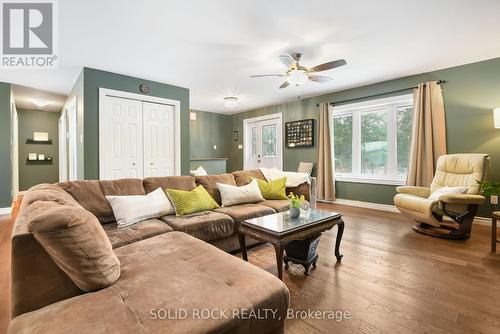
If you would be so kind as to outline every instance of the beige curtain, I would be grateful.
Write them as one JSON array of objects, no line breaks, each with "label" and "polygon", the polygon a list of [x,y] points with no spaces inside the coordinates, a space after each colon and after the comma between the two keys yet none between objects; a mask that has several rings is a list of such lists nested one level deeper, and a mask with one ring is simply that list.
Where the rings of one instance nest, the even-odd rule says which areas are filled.
[{"label": "beige curtain", "polygon": [[317,199],[322,200],[335,200],[335,187],[333,171],[332,152],[330,132],[329,109],[328,103],[322,103],[319,105],[318,144],[318,162],[317,185]]},{"label": "beige curtain", "polygon": [[429,187],[434,176],[436,163],[439,156],[446,154],[446,135],[444,106],[442,93],[440,85],[435,81],[419,84],[414,93],[414,116],[408,172],[406,183],[408,185]]}]

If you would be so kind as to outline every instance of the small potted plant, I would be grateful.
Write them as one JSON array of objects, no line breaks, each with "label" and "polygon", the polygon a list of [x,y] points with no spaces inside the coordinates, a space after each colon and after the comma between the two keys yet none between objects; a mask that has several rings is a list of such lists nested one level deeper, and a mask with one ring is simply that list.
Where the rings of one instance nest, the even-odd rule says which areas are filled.
[{"label": "small potted plant", "polygon": [[305,198],[304,195],[298,196],[293,194],[291,191],[288,197],[290,204],[290,217],[292,218],[296,218],[300,216],[300,209],[304,202],[305,202]]},{"label": "small potted plant", "polygon": [[[500,182],[486,181],[476,181],[479,185],[481,193],[485,196],[490,196],[488,197],[495,196],[499,196],[500,194]],[[498,204],[493,204],[493,209],[495,212],[498,208]],[[491,204],[491,200],[490,198],[490,202]]]}]

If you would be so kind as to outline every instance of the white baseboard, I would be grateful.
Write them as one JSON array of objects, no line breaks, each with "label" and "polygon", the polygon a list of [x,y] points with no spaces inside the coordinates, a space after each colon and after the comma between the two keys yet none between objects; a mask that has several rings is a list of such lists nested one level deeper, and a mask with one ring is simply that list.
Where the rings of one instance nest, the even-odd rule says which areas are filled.
[{"label": "white baseboard", "polygon": [[[371,209],[399,213],[399,210],[393,205],[382,204],[344,199],[337,198],[333,201],[317,200],[317,202],[321,202],[335,204],[350,206]],[[491,218],[476,216],[473,222],[479,225],[486,225],[491,226]]]},{"label": "white baseboard", "polygon": [[376,203],[367,202],[352,200],[336,198],[335,201],[331,202],[332,201],[326,201],[318,200],[318,202],[324,202],[342,205],[357,207],[372,209],[384,211],[395,212],[399,212],[395,206],[393,205],[382,204]]},{"label": "white baseboard", "polygon": [[11,214],[11,207],[6,207],[8,208],[0,208],[0,215],[6,215]]}]

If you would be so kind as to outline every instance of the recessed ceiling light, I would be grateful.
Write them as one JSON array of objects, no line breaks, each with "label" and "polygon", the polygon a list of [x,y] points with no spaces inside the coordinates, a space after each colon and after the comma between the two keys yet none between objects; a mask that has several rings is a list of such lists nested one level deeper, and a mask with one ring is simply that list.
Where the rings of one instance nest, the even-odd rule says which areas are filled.
[{"label": "recessed ceiling light", "polygon": [[239,102],[237,97],[226,97],[225,96],[224,101],[226,107],[231,109],[237,107]]},{"label": "recessed ceiling light", "polygon": [[32,103],[37,106],[37,107],[42,108],[48,105],[50,103],[46,100],[42,99],[32,99]]}]

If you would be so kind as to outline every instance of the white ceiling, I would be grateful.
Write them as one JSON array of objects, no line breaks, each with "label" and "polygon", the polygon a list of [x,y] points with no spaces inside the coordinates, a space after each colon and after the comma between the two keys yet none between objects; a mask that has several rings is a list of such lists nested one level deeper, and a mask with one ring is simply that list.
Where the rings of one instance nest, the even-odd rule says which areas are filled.
[{"label": "white ceiling", "polygon": [[[13,85],[12,89],[17,109],[27,109],[44,111],[55,112],[60,112],[64,104],[67,97],[66,95],[49,92],[25,86]],[[42,100],[48,103],[44,106],[38,106],[33,102],[37,100]]]},{"label": "white ceiling", "polygon": [[[498,15],[500,11],[500,0],[381,0],[373,1],[317,0],[313,1],[277,0],[219,0],[161,1],[59,0],[59,70],[0,71],[0,80],[64,94],[68,94],[82,67],[86,66],[182,86],[190,89],[191,108],[215,112],[236,112],[297,99],[298,95],[306,97],[404,76],[496,57],[500,57],[500,39]],[[302,65],[311,66],[327,61],[343,58],[348,61],[346,66],[323,73],[335,79],[325,85],[311,82],[299,88],[276,89],[282,82],[281,78],[248,78],[252,74],[284,72],[285,68],[278,60],[278,55],[288,51],[303,52]],[[228,111],[222,102],[225,96],[238,96],[241,102],[238,108]]]}]

